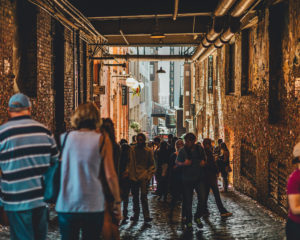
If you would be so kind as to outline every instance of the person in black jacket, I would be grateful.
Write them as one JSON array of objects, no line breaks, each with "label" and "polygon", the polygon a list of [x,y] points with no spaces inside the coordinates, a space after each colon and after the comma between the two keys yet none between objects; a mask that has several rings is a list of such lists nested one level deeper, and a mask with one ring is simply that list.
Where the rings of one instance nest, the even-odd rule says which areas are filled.
[{"label": "person in black jacket", "polygon": [[167,200],[168,188],[168,184],[167,179],[168,181],[167,171],[168,161],[169,163],[170,152],[169,147],[167,142],[163,141],[162,141],[160,145],[160,147],[157,153],[157,169],[160,169],[161,171],[160,180],[158,183],[158,188],[157,186],[159,198],[159,201],[162,197],[163,199],[163,201],[166,202]]},{"label": "person in black jacket", "polygon": [[192,211],[193,193],[195,189],[197,196],[198,202],[197,206],[197,210],[194,216],[194,220],[199,228],[202,228],[201,217],[203,216],[205,207],[205,172],[204,167],[206,163],[205,160],[205,154],[203,148],[195,143],[196,141],[196,136],[192,133],[187,133],[184,138],[185,142],[185,146],[179,151],[176,162],[177,165],[182,167],[183,194],[183,202],[185,211],[186,221],[185,225],[187,230],[192,230]]},{"label": "person in black jacket", "polygon": [[[170,212],[169,216],[171,223],[172,221],[174,209],[177,203],[182,197],[182,167],[178,167],[176,164],[176,159],[180,150],[184,147],[184,143],[183,140],[179,139],[180,140],[177,140],[175,144],[176,152],[172,153],[170,157],[168,165],[170,189],[171,198],[170,207]],[[184,223],[185,214],[184,207],[182,204],[182,216],[181,214],[182,219],[182,223]]]},{"label": "person in black jacket", "polygon": [[205,206],[205,215],[209,214],[207,206],[207,203],[210,189],[212,189],[217,206],[220,213],[222,217],[232,216],[232,213],[228,212],[223,205],[220,196],[217,180],[218,169],[214,159],[212,148],[211,140],[207,138],[203,139],[203,144],[207,160],[206,169],[206,174],[205,181],[206,185]]}]

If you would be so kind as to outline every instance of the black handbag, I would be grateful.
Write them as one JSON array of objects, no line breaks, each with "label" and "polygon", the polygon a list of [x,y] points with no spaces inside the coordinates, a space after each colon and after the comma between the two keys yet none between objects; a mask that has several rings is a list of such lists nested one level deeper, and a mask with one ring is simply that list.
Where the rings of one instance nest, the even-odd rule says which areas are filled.
[{"label": "black handbag", "polygon": [[61,150],[59,156],[59,160],[49,167],[47,171],[44,173],[43,178],[44,199],[45,202],[55,204],[57,200],[59,192],[60,186],[61,165],[61,158],[64,146],[65,146],[66,140],[69,133],[70,132],[67,132],[63,142]]}]

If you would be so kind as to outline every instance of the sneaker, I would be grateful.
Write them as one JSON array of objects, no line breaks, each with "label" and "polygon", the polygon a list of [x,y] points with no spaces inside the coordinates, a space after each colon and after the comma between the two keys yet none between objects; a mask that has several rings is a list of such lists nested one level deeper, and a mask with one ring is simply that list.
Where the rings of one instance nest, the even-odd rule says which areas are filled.
[{"label": "sneaker", "polygon": [[153,219],[154,218],[146,217],[144,220],[144,222],[148,222],[147,223],[152,221]]},{"label": "sneaker", "polygon": [[133,216],[129,219],[132,221],[138,221],[139,217],[137,216]]},{"label": "sneaker", "polygon": [[227,211],[223,212],[220,214],[222,218],[223,217],[228,217],[234,215],[230,212]]},{"label": "sneaker", "polygon": [[192,231],[193,230],[192,223],[193,222],[190,222],[185,224],[185,229],[188,231]]},{"label": "sneaker", "polygon": [[197,225],[198,228],[203,228],[203,225],[200,218],[196,218],[195,221]]}]

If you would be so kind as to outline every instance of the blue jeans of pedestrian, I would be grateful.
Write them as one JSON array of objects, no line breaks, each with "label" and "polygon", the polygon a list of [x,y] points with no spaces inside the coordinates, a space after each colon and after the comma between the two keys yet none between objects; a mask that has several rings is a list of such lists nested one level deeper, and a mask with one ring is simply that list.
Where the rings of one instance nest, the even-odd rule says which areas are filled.
[{"label": "blue jeans of pedestrian", "polygon": [[58,218],[61,236],[61,240],[79,240],[80,236],[81,231],[82,240],[99,240],[101,233],[103,225],[104,216],[104,212],[94,212],[92,213],[58,213]]},{"label": "blue jeans of pedestrian", "polygon": [[9,220],[10,226],[10,240],[45,240],[47,235],[48,227],[48,208],[44,207],[39,207],[34,209],[23,211],[6,211]]}]

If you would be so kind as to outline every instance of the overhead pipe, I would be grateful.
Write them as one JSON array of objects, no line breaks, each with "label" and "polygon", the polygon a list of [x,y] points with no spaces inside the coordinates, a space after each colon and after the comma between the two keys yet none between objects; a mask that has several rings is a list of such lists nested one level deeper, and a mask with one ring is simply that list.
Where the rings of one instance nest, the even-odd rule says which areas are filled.
[{"label": "overhead pipe", "polygon": [[174,4],[174,9],[173,20],[175,21],[177,17],[178,13],[178,10],[179,0],[173,0],[175,1]]},{"label": "overhead pipe", "polygon": [[224,44],[228,43],[234,35],[234,34],[240,30],[240,21],[239,19],[244,13],[256,0],[241,0],[234,8],[231,13],[230,26],[214,43],[214,44],[209,47],[206,51],[202,51],[202,55],[200,56],[199,61],[200,62],[204,60],[216,50],[217,48],[221,48]]},{"label": "overhead pipe", "polygon": [[137,61],[135,60],[148,61],[187,61],[189,60],[191,56],[189,55],[125,55],[111,54],[111,55],[100,57],[90,57],[90,59],[99,60],[113,60],[117,59],[126,60],[130,60]]},{"label": "overhead pipe", "polygon": [[214,12],[214,16],[217,18],[214,18],[213,26],[202,41],[196,50],[192,57],[192,61],[195,61],[211,44],[212,43],[216,40],[221,33],[222,29],[221,24],[222,19],[221,19],[229,10],[236,1],[237,0],[222,0],[219,4]]}]

